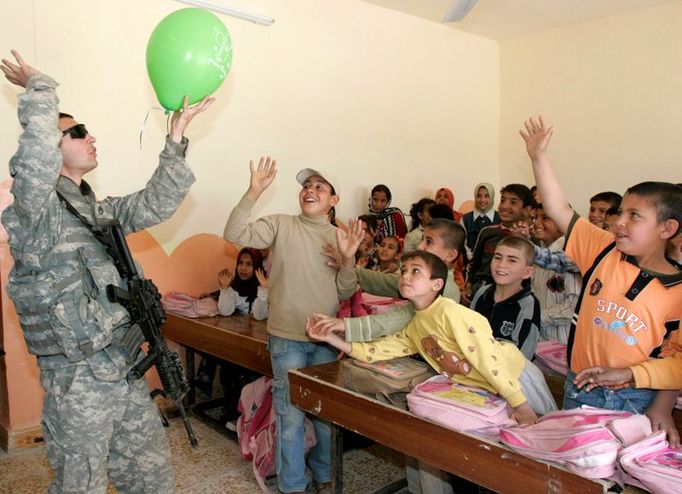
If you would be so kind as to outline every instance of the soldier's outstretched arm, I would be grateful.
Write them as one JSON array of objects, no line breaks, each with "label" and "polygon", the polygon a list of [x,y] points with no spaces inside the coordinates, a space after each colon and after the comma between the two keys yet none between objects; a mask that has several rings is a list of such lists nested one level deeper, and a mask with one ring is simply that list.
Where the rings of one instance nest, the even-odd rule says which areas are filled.
[{"label": "soldier's outstretched arm", "polygon": [[21,87],[26,88],[28,80],[31,76],[39,74],[40,72],[26,63],[21,56],[16,50],[10,50],[17,63],[14,63],[9,60],[3,58],[0,67],[8,81]]}]

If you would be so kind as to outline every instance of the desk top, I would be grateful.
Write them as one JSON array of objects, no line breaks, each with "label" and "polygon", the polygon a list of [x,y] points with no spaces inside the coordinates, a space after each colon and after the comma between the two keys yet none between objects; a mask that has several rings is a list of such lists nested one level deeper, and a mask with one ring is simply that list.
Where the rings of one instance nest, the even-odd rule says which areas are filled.
[{"label": "desk top", "polygon": [[164,336],[170,340],[197,350],[234,363],[265,375],[272,376],[272,371],[269,353],[267,349],[267,336],[266,321],[258,321],[247,315],[233,315],[228,317],[216,316],[218,317],[192,319],[167,312],[167,319],[162,329]]},{"label": "desk top", "polygon": [[478,437],[448,429],[398,408],[383,403],[347,389],[341,384],[343,368],[337,361],[327,364],[291,371],[289,377],[292,403],[306,411],[363,435],[394,449],[460,476],[500,493],[532,492],[537,493],[560,493],[603,494],[606,490],[606,482],[586,479],[559,467],[525,457],[497,444]]}]

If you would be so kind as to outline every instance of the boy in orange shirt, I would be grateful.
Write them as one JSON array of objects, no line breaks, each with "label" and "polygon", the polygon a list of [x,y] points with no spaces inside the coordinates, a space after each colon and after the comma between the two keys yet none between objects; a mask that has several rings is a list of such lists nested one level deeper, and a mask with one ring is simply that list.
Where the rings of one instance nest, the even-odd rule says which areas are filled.
[{"label": "boy in orange shirt", "polygon": [[650,360],[660,355],[664,341],[672,330],[677,329],[682,311],[682,271],[665,256],[668,241],[678,234],[682,220],[682,189],[675,184],[662,182],[643,182],[628,189],[621,204],[621,213],[616,225],[615,236],[581,218],[572,210],[555,176],[548,158],[547,147],[554,129],[546,126],[541,117],[538,121],[529,119],[521,133],[531,160],[536,181],[546,211],[567,237],[566,254],[575,261],[583,275],[583,285],[569,339],[569,373],[566,380],[563,408],[573,408],[584,404],[609,409],[626,410],[636,413],[647,412],[655,430],[666,430],[671,444],[679,444],[679,438],[670,413],[678,390],[655,391],[653,381],[638,389],[628,388],[615,389],[599,386],[589,389],[576,387],[575,375],[592,367],[635,368],[659,367]]}]

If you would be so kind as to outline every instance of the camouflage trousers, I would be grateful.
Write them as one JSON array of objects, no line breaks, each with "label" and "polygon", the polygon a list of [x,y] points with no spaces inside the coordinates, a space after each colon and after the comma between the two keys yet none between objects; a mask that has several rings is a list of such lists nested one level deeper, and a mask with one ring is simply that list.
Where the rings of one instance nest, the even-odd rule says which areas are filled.
[{"label": "camouflage trousers", "polygon": [[173,475],[168,442],[155,405],[149,396],[146,381],[142,379],[129,383],[125,380],[106,382],[97,380],[87,365],[41,371],[41,382],[45,391],[43,415],[43,430],[48,461],[56,474],[48,493],[105,493],[110,480],[120,493],[146,493],[163,494],[173,492]]}]

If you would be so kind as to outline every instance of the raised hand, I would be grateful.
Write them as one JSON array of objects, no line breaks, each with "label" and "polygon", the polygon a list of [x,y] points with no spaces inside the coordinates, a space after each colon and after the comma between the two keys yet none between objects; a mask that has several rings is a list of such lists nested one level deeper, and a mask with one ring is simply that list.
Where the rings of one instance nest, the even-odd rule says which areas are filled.
[{"label": "raised hand", "polygon": [[28,80],[31,76],[39,74],[40,72],[26,63],[21,56],[16,50],[10,50],[16,61],[15,63],[3,58],[0,67],[8,81],[21,87],[26,87]]},{"label": "raised hand", "polygon": [[195,116],[209,108],[215,100],[215,98],[207,96],[197,103],[191,106],[188,105],[188,99],[186,96],[183,101],[183,108],[173,113],[171,120],[169,135],[174,142],[179,143],[181,142],[185,131],[190,122]]},{"label": "raised hand", "polygon": [[224,269],[218,273],[218,278],[219,284],[221,289],[225,289],[229,288],[234,278],[234,273],[228,269]]},{"label": "raised hand", "polygon": [[250,185],[247,194],[253,199],[257,199],[267,187],[271,185],[277,173],[276,160],[269,157],[261,157],[257,167],[252,160],[249,164],[250,172]]},{"label": "raised hand", "polygon": [[583,388],[589,392],[594,388],[600,386],[617,389],[631,386],[633,379],[632,371],[628,368],[593,367],[583,370],[577,374],[574,380],[574,384],[579,388]]},{"label": "raised hand", "polygon": [[537,422],[538,418],[534,411],[527,402],[525,402],[512,410],[511,418],[515,420],[519,425],[531,425]]},{"label": "raised hand", "polygon": [[524,124],[526,131],[520,130],[520,134],[523,138],[526,144],[527,153],[532,160],[536,160],[542,155],[546,153],[548,144],[554,132],[554,127],[546,125],[542,116],[540,115],[537,121],[533,118],[528,119]]},{"label": "raised hand", "polygon": [[352,260],[355,264],[355,254],[364,237],[364,224],[361,220],[357,219],[349,219],[348,225],[348,229],[345,233],[339,229],[337,229],[337,243],[339,251],[344,260]]},{"label": "raised hand", "polygon": [[258,269],[255,271],[255,275],[258,281],[260,286],[267,289],[269,281],[263,269]]}]

